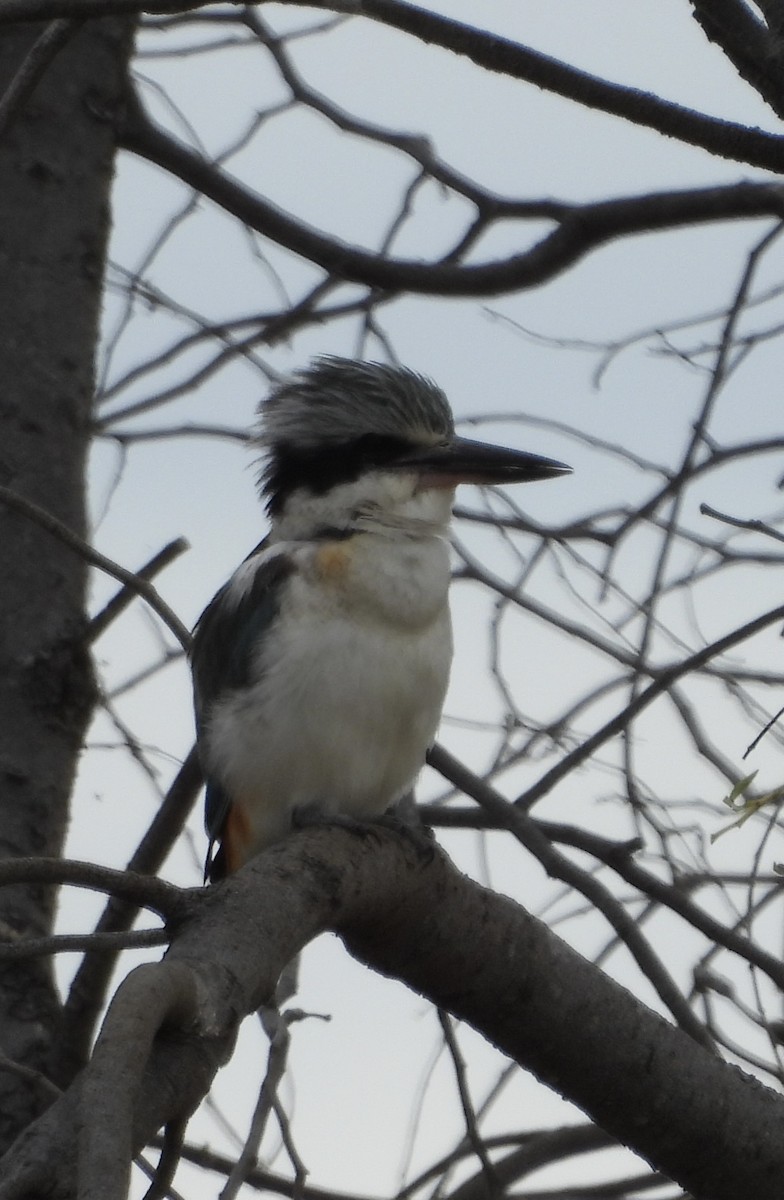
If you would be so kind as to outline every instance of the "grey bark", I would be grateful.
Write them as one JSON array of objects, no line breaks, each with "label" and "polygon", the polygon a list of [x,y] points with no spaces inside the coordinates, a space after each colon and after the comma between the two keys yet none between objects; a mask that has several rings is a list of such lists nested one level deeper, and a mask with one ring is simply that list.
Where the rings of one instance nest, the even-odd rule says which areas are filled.
[{"label": "grey bark", "polygon": [[[85,535],[85,463],[90,431],[94,357],[109,217],[108,207],[114,155],[114,135],[110,117],[122,95],[130,39],[127,25],[100,21],[80,28],[51,64],[0,142],[0,483],[51,512],[79,535]],[[95,698],[92,674],[84,639],[86,566],[76,554],[20,514],[0,509],[0,856],[57,855],[62,849],[76,764]],[[0,1052],[14,1060],[48,1075],[60,1008],[49,961],[6,964],[0,973]],[[55,895],[49,886],[18,886],[0,891],[0,929],[4,937],[45,935],[51,928]],[[0,1147],[4,1146],[48,1103],[47,1090],[13,1073],[0,1070]],[[4,29],[0,45],[0,93],[4,93],[41,31],[40,25]]]},{"label": "grey bark", "polygon": [[0,1200],[43,1193],[62,1200],[75,1196],[78,1152],[79,1200],[121,1200],[132,1152],[142,1146],[162,1124],[187,1117],[205,1093],[216,1069],[230,1051],[238,1022],[271,996],[280,970],[307,941],[326,928],[340,932],[352,952],[376,970],[394,976],[475,1027],[495,1045],[581,1107],[609,1133],[638,1151],[699,1200],[780,1200],[784,1165],[784,1100],[674,1028],[580,956],[517,905],[461,876],[438,849],[428,864],[392,834],[362,840],[347,832],[316,830],[299,834],[260,856],[220,887],[187,895],[172,949],[161,967],[147,965],[130,975],[115,997],[92,1063],[80,1081],[22,1136],[0,1165]]}]

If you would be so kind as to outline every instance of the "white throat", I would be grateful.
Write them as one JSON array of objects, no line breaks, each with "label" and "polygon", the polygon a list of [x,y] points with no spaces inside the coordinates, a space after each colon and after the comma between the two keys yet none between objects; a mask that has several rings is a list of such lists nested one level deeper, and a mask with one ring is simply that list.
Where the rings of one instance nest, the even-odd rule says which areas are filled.
[{"label": "white throat", "polygon": [[322,495],[314,495],[306,489],[298,489],[287,498],[284,509],[274,520],[272,534],[274,540],[308,540],[323,536],[333,531],[339,534],[368,533],[390,538],[416,539],[443,538],[447,536],[454,496],[453,487],[420,490],[418,474],[411,472],[372,471],[350,483],[337,485]]}]

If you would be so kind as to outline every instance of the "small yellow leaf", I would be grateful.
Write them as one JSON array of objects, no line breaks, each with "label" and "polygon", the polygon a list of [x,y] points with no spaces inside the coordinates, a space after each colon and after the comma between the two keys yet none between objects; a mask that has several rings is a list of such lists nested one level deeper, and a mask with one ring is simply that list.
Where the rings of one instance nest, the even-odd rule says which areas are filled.
[{"label": "small yellow leaf", "polygon": [[758,772],[756,770],[750,774],[745,776],[736,783],[728,796],[724,798],[723,803],[730,807],[735,807],[735,801],[746,791],[753,781]]},{"label": "small yellow leaf", "polygon": [[711,844],[730,829],[739,828],[752,816],[762,808],[769,804],[780,803],[784,798],[784,789],[777,788],[754,799],[748,799],[739,805],[733,802],[746,788],[757,772],[756,772],[737,783],[731,794],[723,801],[737,814],[735,820],[710,836]]}]

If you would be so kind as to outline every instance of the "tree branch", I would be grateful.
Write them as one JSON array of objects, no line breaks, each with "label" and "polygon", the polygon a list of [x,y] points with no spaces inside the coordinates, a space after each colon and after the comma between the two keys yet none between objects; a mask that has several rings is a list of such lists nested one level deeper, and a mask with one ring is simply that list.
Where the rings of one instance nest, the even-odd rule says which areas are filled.
[{"label": "tree branch", "polygon": [[[611,114],[723,157],[780,173],[784,165],[784,139],[776,135],[702,114],[637,89],[614,84],[500,36],[398,0],[282,0],[286,3],[365,17],[468,58],[481,68],[531,83],[593,109]],[[71,0],[0,0],[0,24],[59,18],[92,18],[114,14],[190,12],[208,6],[205,0]],[[715,9],[716,0],[711,3],[694,7]]]},{"label": "tree branch", "polygon": [[[456,20],[398,0],[351,0],[347,3],[334,3],[329,0],[283,0],[290,4],[331,9],[362,16],[412,35],[429,44],[434,44],[468,59],[484,69],[528,82],[592,109],[605,112],[724,157],[780,172],[784,163],[784,138],[699,113],[648,93],[611,83],[523,45]],[[716,0],[711,0],[704,7],[715,7]]]},{"label": "tree branch", "polygon": [[135,1106],[143,1072],[155,1038],[167,1026],[183,1030],[197,1021],[199,1007],[198,975],[181,962],[168,961],[157,965],[145,964],[132,971],[116,994],[108,1011],[80,1092],[79,1114],[80,1136],[78,1159],[78,1200],[126,1200],[130,1178]]},{"label": "tree branch", "polygon": [[505,825],[541,864],[550,877],[563,881],[588,900],[605,918],[627,948],[643,974],[649,981],[682,1029],[703,1046],[712,1047],[711,1039],[689,1005],[666,966],[643,935],[639,926],[618,898],[597,878],[560,853],[529,814],[507,801],[493,789],[475,776],[440,745],[435,745],[428,754],[428,762],[458,788],[473,796],[479,804]]},{"label": "tree branch", "polygon": [[181,918],[188,906],[188,893],[173,885],[151,876],[116,870],[93,863],[65,859],[28,857],[0,861],[0,887],[21,883],[65,884],[106,893],[132,901],[135,905],[148,908],[167,920]]},{"label": "tree branch", "polygon": [[121,582],[144,599],[168,627],[186,651],[190,645],[190,632],[147,580],[121,566],[96,550],[49,512],[5,486],[0,486],[0,503],[33,521],[62,542],[89,563]]},{"label": "tree branch", "polygon": [[782,87],[782,66],[784,62],[780,37],[772,34],[763,22],[759,21],[746,4],[737,0],[691,0],[694,16],[708,39],[718,45],[743,79],[750,84],[780,118],[784,115],[784,91]]},{"label": "tree branch", "polygon": [[[158,1019],[171,1011],[169,1000],[155,1005],[153,1021],[137,1014],[137,983],[124,985],[115,1003],[145,1025],[143,1043],[150,1051],[143,1077],[136,1063],[132,1079],[116,1069],[129,1058],[133,1028],[111,1019],[100,1061],[24,1135],[4,1159],[0,1200],[38,1188],[55,1198],[72,1197],[75,1174],[75,1131],[80,1093],[95,1097],[94,1081],[107,1079],[124,1094],[116,1098],[118,1120],[134,1122],[125,1150],[114,1139],[114,1160],[103,1159],[104,1182],[125,1167],[117,1156],[139,1148],[161,1125],[192,1111],[231,1046],[238,1021],[272,994],[279,971],[302,946],[325,928],[340,932],[352,953],[376,970],[399,979],[479,1030],[495,1045],[580,1106],[609,1133],[641,1153],[700,1200],[737,1200],[738,1195],[754,1195],[756,1200],[779,1200],[784,1151],[779,1134],[784,1102],[741,1071],[713,1057],[584,960],[523,909],[461,876],[439,850],[426,866],[407,843],[386,831],[365,840],[339,829],[298,833],[259,857],[225,883],[204,895],[179,930],[164,971],[187,970],[198,980],[195,996],[188,982],[187,1022],[167,1030]],[[148,966],[146,979],[154,980],[159,968]]]},{"label": "tree branch", "polygon": [[[88,949],[75,975],[62,1011],[58,1058],[53,1068],[54,1075],[61,1084],[69,1083],[86,1062],[98,1018],[105,1003],[108,988],[116,965],[117,953],[106,951],[94,953]],[[160,869],[194,805],[203,781],[197,750],[194,746],[189,753],[137,849],[128,863],[127,871],[151,877]],[[139,908],[139,898],[112,894],[96,926],[96,935],[121,933],[131,928]]]},{"label": "tree branch", "polygon": [[96,933],[53,935],[39,938],[23,938],[13,941],[0,941],[0,962],[46,955],[53,955],[64,952],[85,951],[92,953],[111,953],[114,961],[118,951],[131,948],[143,948],[168,944],[170,938],[164,929],[146,929],[120,933]]},{"label": "tree branch", "polygon": [[188,541],[183,536],[171,541],[158,552],[143,566],[133,574],[134,584],[126,583],[116,595],[112,597],[101,611],[91,618],[87,631],[88,641],[92,644],[101,636],[109,625],[121,615],[139,594],[138,582],[148,583],[176,558],[190,548]]},{"label": "tree branch", "polygon": [[784,218],[784,188],[772,183],[751,183],[629,197],[583,205],[547,202],[549,214],[557,227],[524,252],[504,259],[474,265],[394,259],[358,249],[294,219],[154,124],[135,100],[130,100],[118,137],[121,146],[161,167],[261,234],[342,279],[385,290],[452,296],[492,295],[529,288],[554,277],[600,246],[619,237],[723,220],[769,216]]},{"label": "tree branch", "polygon": [[535,802],[550,792],[557,783],[579,765],[588,759],[603,745],[629,726],[640,712],[678,680],[696,671],[712,659],[747,640],[771,625],[784,619],[784,605],[780,605],[743,625],[672,666],[662,670],[653,681],[616,715],[566,755],[519,798],[518,804],[528,810]]},{"label": "tree branch", "polygon": [[36,86],[52,60],[78,30],[82,22],[63,19],[58,19],[51,22],[38,38],[0,99],[0,137],[5,137],[19,113],[35,90]]}]

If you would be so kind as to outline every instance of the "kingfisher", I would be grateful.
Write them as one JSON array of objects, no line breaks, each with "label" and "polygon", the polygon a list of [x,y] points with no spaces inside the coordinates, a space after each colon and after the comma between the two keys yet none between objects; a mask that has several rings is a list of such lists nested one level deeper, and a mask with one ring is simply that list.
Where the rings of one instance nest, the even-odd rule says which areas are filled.
[{"label": "kingfisher", "polygon": [[263,453],[259,482],[271,529],[209,604],[195,625],[191,656],[199,753],[206,782],[205,825],[210,844],[204,879],[219,880],[308,820],[368,822],[380,817],[410,789],[434,740],[446,692],[452,656],[449,528],[456,485],[463,483],[489,485],[548,479],[572,470],[553,459],[457,437],[452,413],[444,392],[428,379],[402,366],[323,356],[278,385],[260,406],[256,441]]}]

